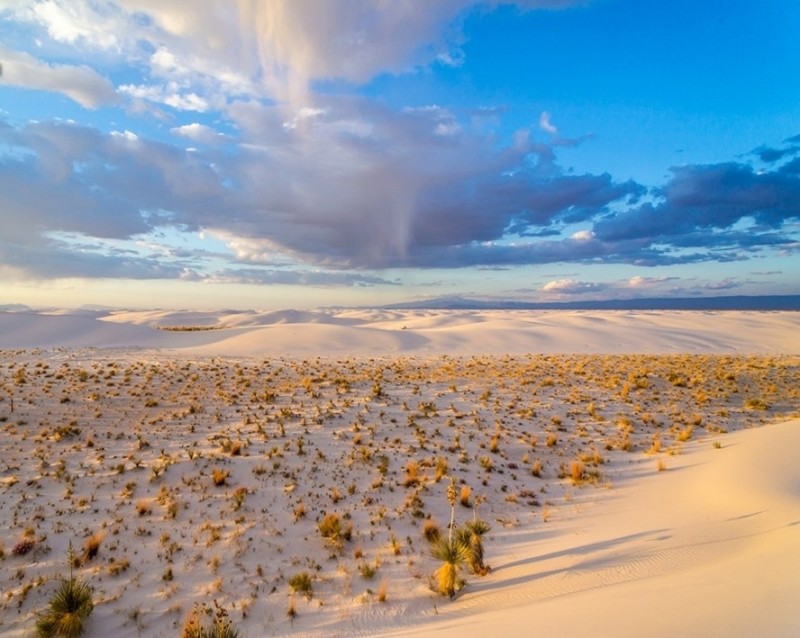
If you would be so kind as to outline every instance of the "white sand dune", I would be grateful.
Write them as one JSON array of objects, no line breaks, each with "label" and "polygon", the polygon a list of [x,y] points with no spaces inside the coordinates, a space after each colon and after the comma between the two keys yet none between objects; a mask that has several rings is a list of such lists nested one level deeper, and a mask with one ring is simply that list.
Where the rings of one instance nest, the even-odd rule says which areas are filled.
[{"label": "white sand dune", "polygon": [[477,583],[452,606],[440,606],[436,620],[384,634],[388,636],[437,635],[484,636],[500,629],[505,636],[532,635],[623,637],[656,636],[754,636],[787,637],[800,635],[800,577],[800,477],[796,464],[796,450],[800,448],[800,420],[732,434],[721,450],[705,445],[673,460],[670,470],[636,480],[609,499],[579,507],[568,533],[522,539],[498,564],[490,580]]},{"label": "white sand dune", "polygon": [[[68,540],[83,543],[94,531],[105,533],[100,558],[82,565],[79,573],[96,587],[98,603],[86,636],[174,636],[194,602],[219,600],[247,636],[484,636],[500,631],[510,638],[533,635],[618,637],[665,636],[800,636],[800,477],[796,462],[800,441],[799,384],[800,312],[347,311],[65,311],[0,313],[0,603],[0,634],[14,638],[30,635],[36,614],[51,591]],[[429,591],[426,580],[433,567],[421,533],[421,515],[446,522],[450,510],[433,472],[440,457],[448,462],[448,474],[488,497],[480,512],[493,526],[487,540],[488,576],[475,576],[452,602]],[[320,538],[317,521],[334,506],[356,524],[356,540],[337,550]],[[603,483],[574,485],[558,469],[584,453],[601,453]],[[298,619],[287,618],[288,577],[303,568],[314,573],[314,598],[298,600]],[[378,602],[374,584],[358,573],[371,560],[390,584],[388,603]],[[405,483],[406,463],[419,460],[423,476],[416,488]],[[220,488],[209,478],[214,468],[230,469],[231,479]],[[24,538],[35,538],[35,551],[18,555],[14,549]],[[377,468],[379,456],[392,457],[385,483]],[[542,477],[530,469],[540,457],[545,462]],[[500,450],[488,451],[492,432],[500,439]],[[234,455],[230,446],[236,440],[245,447]],[[233,500],[243,486],[243,504]],[[457,506],[459,521],[470,514]]]},{"label": "white sand dune", "polygon": [[[416,353],[425,354],[590,353],[594,354],[703,352],[718,353],[800,353],[800,312],[505,311],[286,311],[255,312],[143,311],[80,314],[0,313],[0,348],[113,347],[168,348],[205,355],[284,355],[295,356],[354,354],[383,355]],[[167,332],[163,328],[182,329]]]}]

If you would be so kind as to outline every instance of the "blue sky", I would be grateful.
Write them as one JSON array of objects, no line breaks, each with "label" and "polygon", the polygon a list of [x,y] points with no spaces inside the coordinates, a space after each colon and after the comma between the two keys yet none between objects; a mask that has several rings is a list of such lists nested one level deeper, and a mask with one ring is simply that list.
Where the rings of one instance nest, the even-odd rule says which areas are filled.
[{"label": "blue sky", "polygon": [[800,116],[800,3],[781,1],[520,0],[516,2],[308,0],[170,2],[166,0],[0,0],[0,302],[40,306],[209,307],[261,308],[374,305],[449,295],[541,301],[746,294],[800,294]]}]

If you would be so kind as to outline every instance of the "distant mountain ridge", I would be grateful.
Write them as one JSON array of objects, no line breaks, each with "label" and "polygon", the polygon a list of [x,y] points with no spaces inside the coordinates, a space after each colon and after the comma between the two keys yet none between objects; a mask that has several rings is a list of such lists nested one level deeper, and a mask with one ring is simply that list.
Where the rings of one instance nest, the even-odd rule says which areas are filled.
[{"label": "distant mountain ridge", "polygon": [[751,310],[755,311],[800,310],[800,295],[743,296],[743,295],[693,298],[649,298],[556,302],[529,302],[509,300],[486,300],[461,297],[443,297],[381,306],[382,309],[397,310],[405,309],[412,310],[486,310],[490,309],[507,310]]}]

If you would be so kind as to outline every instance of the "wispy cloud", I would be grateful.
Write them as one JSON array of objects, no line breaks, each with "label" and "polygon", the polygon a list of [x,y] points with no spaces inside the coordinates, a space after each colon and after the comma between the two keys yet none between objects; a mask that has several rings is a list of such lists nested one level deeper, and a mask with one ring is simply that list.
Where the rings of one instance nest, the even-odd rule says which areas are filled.
[{"label": "wispy cloud", "polygon": [[558,128],[551,123],[551,117],[550,113],[545,111],[540,114],[539,121],[539,125],[541,129],[548,133],[555,135],[558,133]]}]

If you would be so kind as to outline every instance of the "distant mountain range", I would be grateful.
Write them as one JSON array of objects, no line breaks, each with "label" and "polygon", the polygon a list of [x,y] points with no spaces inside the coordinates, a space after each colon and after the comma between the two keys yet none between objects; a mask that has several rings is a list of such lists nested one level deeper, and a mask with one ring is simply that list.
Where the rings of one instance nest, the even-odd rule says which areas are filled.
[{"label": "distant mountain range", "polygon": [[[650,298],[599,300],[589,300],[562,302],[532,302],[513,300],[472,298],[460,296],[447,296],[379,306],[363,307],[387,310],[587,310],[709,310],[800,311],[800,295],[773,295],[771,296],[728,296],[685,298]],[[103,306],[86,306],[65,312],[69,314],[78,314],[112,312],[114,308]],[[42,309],[35,310],[25,304],[0,304],[0,312],[42,312]],[[339,306],[327,309],[344,309]],[[218,312],[240,312],[232,310],[223,311]],[[51,312],[57,309],[47,309]]]},{"label": "distant mountain range", "polygon": [[685,298],[649,298],[556,302],[526,302],[522,301],[473,299],[457,296],[436,298],[382,306],[383,309],[476,310],[496,309],[515,310],[710,310],[752,310],[757,311],[784,310],[800,310],[800,295],[771,296],[728,296]]}]

